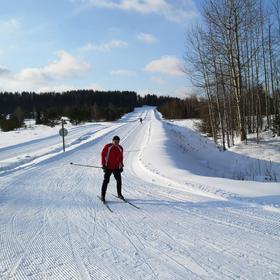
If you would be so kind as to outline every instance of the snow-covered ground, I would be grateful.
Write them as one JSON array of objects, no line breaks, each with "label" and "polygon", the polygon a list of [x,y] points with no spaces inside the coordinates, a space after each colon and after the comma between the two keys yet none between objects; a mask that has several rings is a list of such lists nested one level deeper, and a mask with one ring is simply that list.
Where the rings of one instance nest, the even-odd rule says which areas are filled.
[{"label": "snow-covered ground", "polygon": [[[240,144],[226,152],[219,152],[212,142],[194,131],[192,121],[165,121],[151,106],[134,110],[115,123],[93,123],[75,127],[68,126],[69,134],[66,138],[66,153],[62,152],[61,137],[57,135],[59,128],[32,127],[14,132],[0,133],[0,279],[170,279],[280,279],[280,138],[265,139],[263,145],[256,145],[250,141],[248,146]],[[115,199],[116,188],[113,176],[108,187],[107,198],[112,214],[98,199],[103,176],[102,169],[69,165],[70,162],[100,166],[100,153],[104,144],[110,142],[114,135],[119,135],[125,152],[125,170],[123,174],[123,195],[139,209]],[[138,121],[142,116],[143,124]],[[261,182],[271,180],[277,182]]]}]

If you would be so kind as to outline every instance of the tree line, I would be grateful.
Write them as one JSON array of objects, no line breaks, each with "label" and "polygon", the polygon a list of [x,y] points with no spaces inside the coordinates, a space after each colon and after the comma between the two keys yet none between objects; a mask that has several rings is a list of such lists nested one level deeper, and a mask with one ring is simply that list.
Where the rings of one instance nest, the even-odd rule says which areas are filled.
[{"label": "tree line", "polygon": [[60,93],[52,92],[38,94],[34,92],[24,92],[20,93],[4,92],[0,92],[0,128],[4,131],[8,131],[17,128],[22,127],[25,118],[34,118],[37,124],[41,124],[53,126],[59,123],[62,116],[66,116],[70,119],[71,123],[76,124],[87,121],[112,121],[119,118],[124,114],[132,111],[135,107],[145,105],[157,106],[166,118],[185,118],[193,116],[192,110],[195,110],[191,106],[187,107],[179,104],[186,104],[186,100],[165,96],[157,96],[152,94],[148,94],[142,97],[131,91],[110,91],[106,92],[102,91],[84,90],[75,90]]},{"label": "tree line", "polygon": [[221,142],[224,150],[234,144],[234,136],[239,135],[241,140],[246,141],[248,133],[256,133],[258,142],[260,130],[270,129],[280,137],[280,31],[280,0],[274,0],[269,1],[257,0],[205,0],[201,12],[203,23],[193,29],[188,35],[189,46],[185,55],[187,73],[191,75],[192,82],[204,92],[205,108],[200,112],[203,120],[203,128],[214,138],[215,142]]},{"label": "tree line", "polygon": [[135,92],[119,91],[112,91],[104,92],[89,90],[75,90],[60,93],[53,92],[37,94],[34,92],[13,93],[9,92],[0,93],[0,110],[1,114],[0,119],[0,127],[5,131],[13,129],[22,126],[25,118],[36,118],[36,124],[43,124],[53,126],[57,124],[60,120],[61,116],[65,116],[69,118],[72,123],[77,124],[86,121],[92,121],[105,120],[110,121],[118,118],[125,113],[132,111],[137,104],[137,95]]}]

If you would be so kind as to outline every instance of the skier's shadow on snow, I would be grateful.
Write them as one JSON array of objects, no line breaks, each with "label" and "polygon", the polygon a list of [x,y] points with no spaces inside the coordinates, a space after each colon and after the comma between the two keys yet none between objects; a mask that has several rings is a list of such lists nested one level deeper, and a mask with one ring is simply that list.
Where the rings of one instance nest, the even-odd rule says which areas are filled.
[{"label": "skier's shadow on snow", "polygon": [[216,209],[235,208],[239,209],[246,208],[252,208],[268,206],[274,207],[274,211],[267,211],[268,214],[272,213],[280,216],[280,195],[269,195],[271,196],[249,197],[244,197],[233,200],[211,200],[203,202],[195,202],[179,200],[178,201],[174,200],[167,200],[145,199],[130,199],[128,200],[140,207],[151,206],[157,207],[158,212],[164,211],[162,206],[167,206],[168,208],[173,207],[175,208],[179,206],[181,210],[187,209],[202,208],[216,208]]}]

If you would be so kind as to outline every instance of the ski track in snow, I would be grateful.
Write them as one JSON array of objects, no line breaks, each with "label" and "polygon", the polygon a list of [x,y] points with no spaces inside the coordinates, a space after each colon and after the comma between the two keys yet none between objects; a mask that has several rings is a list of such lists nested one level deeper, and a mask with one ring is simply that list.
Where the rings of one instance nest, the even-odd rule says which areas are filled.
[{"label": "ski track in snow", "polygon": [[[160,127],[162,121],[151,107],[143,107],[136,110],[117,122],[102,128],[93,128],[90,132],[88,126],[80,129],[77,138],[73,137],[64,154],[53,147],[49,149],[47,158],[43,147],[29,163],[21,162],[11,164],[1,173],[0,198],[0,279],[94,279],[98,280],[165,279],[280,279],[280,213],[266,210],[263,205],[249,202],[229,193],[225,196],[218,192],[213,193],[206,182],[177,177],[171,179],[160,165],[155,166],[152,159],[159,157],[158,163],[165,164],[160,155],[149,155],[149,149],[154,141],[160,140],[155,138],[153,132]],[[98,198],[103,177],[103,170],[70,166],[70,162],[99,165],[100,152],[104,144],[110,142],[114,134],[119,134],[125,153],[125,164],[123,176],[123,193],[126,198],[141,209],[136,208],[115,198],[116,188],[113,175],[109,184],[106,198],[113,213],[106,208]],[[25,143],[2,151],[8,159],[16,154],[24,156]],[[34,142],[34,148],[28,144],[31,154],[45,141],[42,139]],[[139,117],[143,117],[143,125],[139,123]]]}]

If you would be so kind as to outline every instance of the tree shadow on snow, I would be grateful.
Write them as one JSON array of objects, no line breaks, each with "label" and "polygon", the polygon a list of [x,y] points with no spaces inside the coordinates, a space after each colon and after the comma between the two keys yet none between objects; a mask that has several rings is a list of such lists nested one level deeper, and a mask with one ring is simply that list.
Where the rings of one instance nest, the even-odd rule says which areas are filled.
[{"label": "tree shadow on snow", "polygon": [[[280,181],[280,163],[266,160],[262,160],[230,151],[221,152],[211,140],[203,136],[188,128],[179,126],[168,122],[163,122],[163,127],[166,132],[167,137],[164,143],[166,154],[173,162],[175,167],[180,169],[187,170],[195,175],[226,178],[240,180],[248,180],[266,182],[275,182]],[[279,152],[276,147],[274,145],[275,152]]]}]

